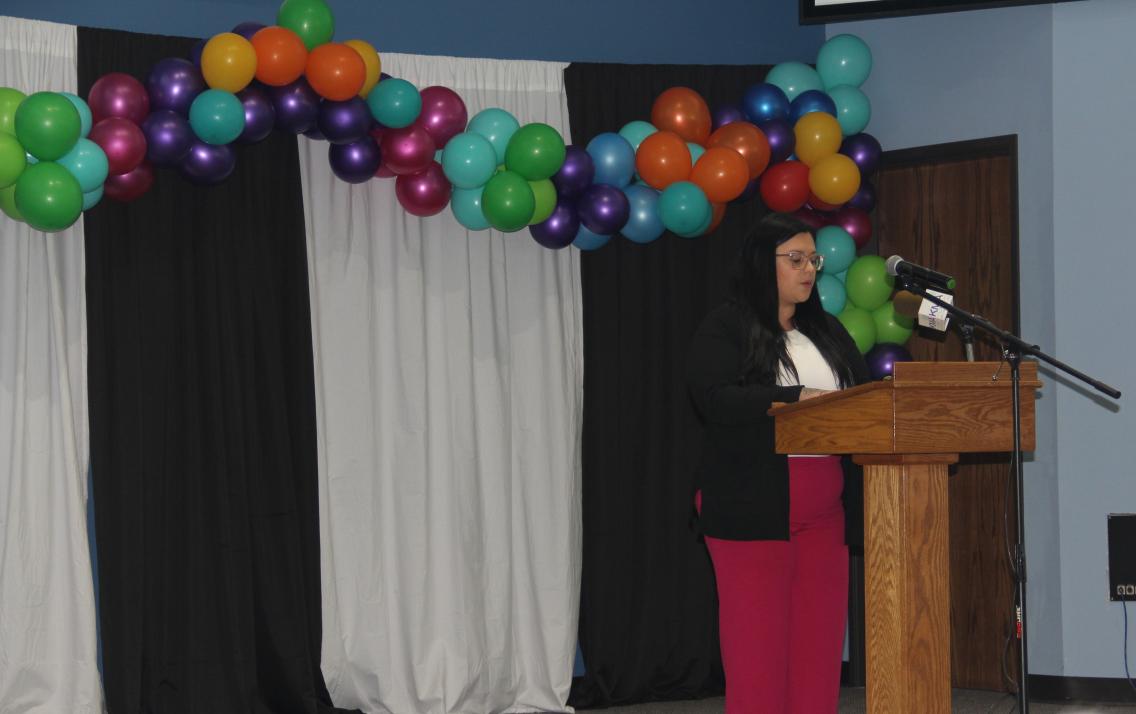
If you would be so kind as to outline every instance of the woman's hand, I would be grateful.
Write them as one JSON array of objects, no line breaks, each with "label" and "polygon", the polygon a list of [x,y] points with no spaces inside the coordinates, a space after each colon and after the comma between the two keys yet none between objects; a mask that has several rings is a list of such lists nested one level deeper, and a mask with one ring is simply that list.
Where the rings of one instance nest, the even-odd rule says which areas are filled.
[{"label": "woman's hand", "polygon": [[801,390],[799,398],[801,401],[821,396],[829,393],[833,390],[828,390],[806,387]]}]

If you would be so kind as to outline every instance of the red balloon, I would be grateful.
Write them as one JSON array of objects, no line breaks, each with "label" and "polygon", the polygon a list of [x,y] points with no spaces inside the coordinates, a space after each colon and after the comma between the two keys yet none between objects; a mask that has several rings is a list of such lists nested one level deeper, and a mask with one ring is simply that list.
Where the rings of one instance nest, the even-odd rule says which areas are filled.
[{"label": "red balloon", "polygon": [[423,217],[435,215],[445,209],[450,200],[452,188],[438,161],[431,161],[430,165],[424,170],[415,174],[401,175],[396,178],[396,197],[405,210],[413,215]]},{"label": "red balloon", "polygon": [[152,187],[155,178],[153,168],[149,162],[143,162],[130,172],[122,175],[108,176],[104,184],[104,196],[122,202],[131,202],[143,195]]},{"label": "red balloon", "polygon": [[828,203],[819,198],[810,189],[810,194],[807,200],[807,204],[809,207],[818,211],[834,211],[841,207],[844,204],[834,204]]},{"label": "red balloon", "polygon": [[147,150],[147,143],[144,135],[140,128],[127,119],[119,117],[109,117],[95,123],[90,132],[89,139],[98,145],[106,154],[108,161],[108,176],[116,176],[131,172],[144,160]]},{"label": "red balloon", "polygon": [[771,211],[788,213],[796,211],[804,205],[809,195],[809,186],[808,181],[809,167],[798,161],[785,161],[769,167],[762,176],[760,182],[760,192],[764,202]]},{"label": "red balloon", "polygon": [[652,107],[651,123],[661,131],[670,131],[678,135],[685,141],[703,144],[709,136],[712,124],[710,111],[704,99],[695,90],[679,86],[665,90],[656,99]]},{"label": "red balloon", "polygon": [[443,148],[450,138],[465,130],[468,118],[466,106],[460,96],[452,90],[443,86],[430,86],[420,90],[421,102],[421,110],[417,121],[433,139],[437,148]]},{"label": "red balloon", "polygon": [[150,112],[150,103],[148,94],[143,84],[132,76],[121,72],[113,72],[100,77],[92,86],[88,94],[87,101],[92,113],[92,121],[96,124],[107,117],[121,117],[139,126]]},{"label": "red balloon", "polygon": [[384,166],[397,176],[417,173],[426,169],[434,159],[436,148],[434,141],[422,126],[416,123],[407,127],[398,129],[385,129],[382,135],[380,146]]},{"label": "red balloon", "polygon": [[857,248],[863,248],[871,239],[873,230],[869,214],[861,209],[851,206],[845,206],[835,213],[831,221],[832,224],[844,228],[853,238]]}]

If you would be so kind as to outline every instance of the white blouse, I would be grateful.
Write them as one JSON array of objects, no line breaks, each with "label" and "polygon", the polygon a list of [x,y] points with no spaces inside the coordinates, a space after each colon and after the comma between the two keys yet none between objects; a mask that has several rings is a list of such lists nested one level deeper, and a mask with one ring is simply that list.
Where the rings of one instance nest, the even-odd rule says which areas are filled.
[{"label": "white blouse", "polygon": [[[789,386],[802,385],[806,387],[828,390],[838,389],[839,385],[835,374],[815,345],[807,336],[794,329],[786,333],[786,348],[799,377],[795,378],[782,365],[779,369],[777,382],[779,386]],[[811,456],[809,455],[789,454],[794,457]]]}]

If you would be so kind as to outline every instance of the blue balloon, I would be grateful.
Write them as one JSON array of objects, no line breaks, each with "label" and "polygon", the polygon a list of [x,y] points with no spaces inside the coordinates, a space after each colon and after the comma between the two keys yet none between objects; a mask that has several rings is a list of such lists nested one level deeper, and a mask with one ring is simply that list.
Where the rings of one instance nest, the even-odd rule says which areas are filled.
[{"label": "blue balloon", "polygon": [[822,273],[817,279],[816,288],[823,308],[828,314],[838,315],[844,310],[847,300],[846,290],[844,284],[834,276]]},{"label": "blue balloon", "polygon": [[648,186],[640,184],[625,187],[624,192],[628,199],[630,206],[630,214],[627,222],[621,230],[622,235],[633,242],[644,244],[655,240],[666,230],[658,211],[659,192]]},{"label": "blue balloon", "polygon": [[689,181],[680,181],[672,184],[663,191],[659,199],[659,213],[662,221],[667,229],[679,235],[690,236],[712,220],[712,207],[701,188]]},{"label": "blue balloon", "polygon": [[856,257],[856,246],[853,237],[842,227],[835,225],[821,227],[816,233],[816,247],[817,253],[824,256],[825,263],[823,269],[823,274],[832,275],[846,271]]},{"label": "blue balloon", "polygon": [[837,117],[836,103],[826,93],[820,90],[806,90],[798,95],[791,103],[790,115],[793,125],[806,114],[813,112],[823,112]]},{"label": "blue balloon", "polygon": [[59,159],[58,163],[68,170],[78,181],[81,189],[85,193],[91,192],[102,186],[108,175],[108,159],[103,149],[94,142],[86,138],[80,138],[72,149],[66,155]]},{"label": "blue balloon", "polygon": [[648,122],[640,120],[634,120],[626,124],[620,129],[619,134],[632,146],[633,150],[637,152],[639,146],[644,139],[658,131],[656,127]]},{"label": "blue balloon", "polygon": [[93,122],[92,113],[87,102],[76,95],[68,92],[58,92],[71,102],[79,113],[81,122],[80,138],[84,138],[88,136]]},{"label": "blue balloon", "polygon": [[496,151],[488,139],[474,132],[463,132],[451,138],[441,152],[441,165],[448,180],[458,189],[473,189],[483,186],[494,174],[498,165]]},{"label": "blue balloon", "polygon": [[240,100],[232,93],[217,89],[208,89],[196,97],[190,108],[190,124],[198,138],[211,145],[227,145],[237,139],[244,129],[245,123],[244,108]]},{"label": "blue balloon", "polygon": [[630,183],[635,172],[635,150],[623,136],[613,132],[605,132],[596,136],[587,144],[586,151],[591,156],[595,168],[594,183],[611,185],[621,189]]},{"label": "blue balloon", "polygon": [[829,95],[834,103],[835,113],[844,136],[848,136],[858,134],[866,129],[871,117],[871,107],[869,99],[859,88],[849,85],[839,85],[828,89]]},{"label": "blue balloon", "polygon": [[102,184],[95,189],[83,194],[83,211],[88,210],[92,208],[100,202],[103,196],[104,189]]},{"label": "blue balloon", "polygon": [[496,161],[495,166],[505,163],[505,155],[508,144],[513,135],[521,127],[518,121],[511,113],[499,108],[486,108],[473,117],[467,126],[466,131],[480,135],[488,140],[496,152]]},{"label": "blue balloon", "polygon": [[366,101],[374,119],[386,127],[395,128],[403,128],[413,123],[419,116],[422,104],[421,97],[417,89],[408,81],[396,77],[379,82],[368,95]]},{"label": "blue balloon", "polygon": [[471,188],[473,189],[454,188],[451,195],[451,210],[456,220],[463,226],[469,230],[474,231],[486,230],[490,227],[490,223],[482,211],[481,202],[483,187]]},{"label": "blue balloon", "polygon": [[783,91],[777,86],[767,83],[759,83],[748,88],[743,96],[742,108],[749,121],[756,124],[776,119],[788,119],[790,111],[790,101]]},{"label": "blue balloon", "polygon": [[611,239],[611,235],[600,235],[591,231],[581,224],[578,232],[572,244],[580,250],[594,250],[599,248],[608,243]]}]

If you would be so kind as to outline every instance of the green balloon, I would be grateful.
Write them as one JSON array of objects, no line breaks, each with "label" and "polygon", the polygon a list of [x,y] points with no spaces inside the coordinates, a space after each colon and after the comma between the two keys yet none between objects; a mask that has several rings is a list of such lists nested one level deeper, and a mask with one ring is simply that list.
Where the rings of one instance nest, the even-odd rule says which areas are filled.
[{"label": "green balloon", "polygon": [[9,87],[0,87],[0,132],[9,133],[15,135],[16,131],[15,126],[15,114],[18,107],[26,97],[24,93]]},{"label": "green balloon", "polygon": [[26,222],[34,228],[47,232],[59,231],[68,228],[78,219],[83,207],[83,193],[77,179],[61,165],[50,161],[43,161],[27,168],[15,186],[15,204]]},{"label": "green balloon", "polygon": [[549,178],[538,181],[530,181],[529,184],[534,194],[535,204],[534,213],[528,224],[533,225],[545,221],[551,216],[557,205],[557,194],[555,186]]},{"label": "green balloon", "polygon": [[876,341],[876,326],[872,314],[866,310],[850,305],[837,317],[852,338],[861,354],[866,354],[874,345]]},{"label": "green balloon", "polygon": [[887,274],[886,261],[880,256],[869,255],[857,258],[848,269],[847,277],[845,282],[848,298],[855,306],[870,312],[880,307],[891,297],[895,278]]},{"label": "green balloon", "polygon": [[335,25],[333,15],[325,0],[285,0],[278,11],[277,18],[277,25],[294,31],[301,39],[309,51],[320,45],[330,41],[334,33]]},{"label": "green balloon", "polygon": [[509,141],[505,157],[505,164],[508,170],[516,172],[528,180],[533,181],[550,178],[563,164],[566,154],[566,147],[563,139],[553,127],[542,123],[530,123],[517,130]]},{"label": "green balloon", "polygon": [[25,150],[14,135],[4,132],[0,132],[0,188],[7,187],[13,185],[22,173],[27,165],[27,160]]},{"label": "green balloon", "polygon": [[527,180],[517,172],[507,170],[493,176],[485,185],[481,201],[482,211],[492,227],[503,232],[513,232],[527,226],[535,211],[535,196]]},{"label": "green balloon", "polygon": [[68,153],[79,139],[81,130],[81,118],[77,109],[66,97],[54,92],[38,92],[31,95],[20,104],[15,115],[16,137],[28,152],[40,161],[55,161]]},{"label": "green balloon", "polygon": [[876,342],[881,343],[892,343],[900,345],[904,345],[911,336],[914,328],[914,318],[896,314],[893,300],[889,300],[872,312],[876,328]]},{"label": "green balloon", "polygon": [[14,183],[13,185],[0,189],[0,211],[15,221],[23,222],[25,220],[16,205],[14,196],[16,187]]}]

